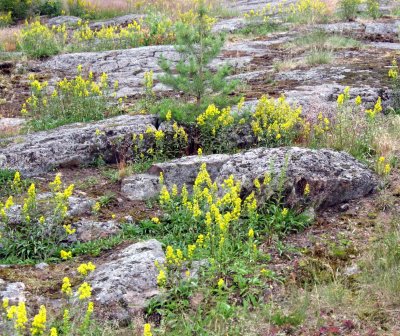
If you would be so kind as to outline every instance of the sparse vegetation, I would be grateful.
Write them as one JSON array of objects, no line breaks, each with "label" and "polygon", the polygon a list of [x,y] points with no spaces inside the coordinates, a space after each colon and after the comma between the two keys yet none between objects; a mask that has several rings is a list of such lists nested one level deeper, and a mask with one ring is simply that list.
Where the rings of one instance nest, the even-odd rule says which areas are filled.
[{"label": "sparse vegetation", "polygon": [[[180,59],[175,67],[166,59],[162,58],[160,65],[165,74],[159,77],[160,82],[169,86],[175,90],[184,92],[187,103],[184,108],[186,110],[183,115],[179,111],[180,107],[170,108],[174,119],[179,121],[183,118],[187,120],[193,120],[209,103],[216,103],[218,106],[225,105],[229,102],[229,94],[232,93],[237,83],[236,81],[228,81],[227,77],[230,73],[230,67],[227,65],[220,66],[215,73],[209,67],[211,62],[219,54],[224,43],[224,35],[211,33],[211,28],[215,19],[208,17],[206,7],[200,2],[193,19],[186,23],[177,24],[177,38],[176,49],[180,55]],[[169,111],[161,111],[161,115],[165,115]]]},{"label": "sparse vegetation", "polygon": [[339,3],[339,13],[341,17],[349,21],[352,21],[357,17],[359,9],[361,2],[360,0],[340,0]]},{"label": "sparse vegetation", "polygon": [[[84,122],[96,120],[100,120],[108,116],[114,115],[118,113],[118,105],[122,103],[122,98],[116,100],[114,91],[118,89],[118,81],[111,85],[108,80],[108,75],[103,73],[99,81],[95,82],[93,73],[91,71],[85,79],[82,74],[82,67],[77,68],[78,75],[72,80],[65,79],[57,83],[55,88],[51,91],[48,86],[49,85],[47,81],[41,83],[32,75],[30,79],[31,94],[22,107],[21,113],[29,118],[28,128],[34,130],[51,129],[63,125],[75,122]],[[114,102],[109,102],[109,97],[114,98]]]},{"label": "sparse vegetation", "polygon": [[[15,1],[0,0],[0,265],[0,334],[21,336],[196,335],[394,335],[399,329],[399,214],[400,82],[396,51],[397,29],[395,4],[372,0],[310,1],[278,2],[260,7],[252,1],[229,2],[229,8],[213,0],[64,0]],[[122,14],[139,14],[129,23],[125,17],[108,21]],[[50,18],[59,15],[80,17]]]}]

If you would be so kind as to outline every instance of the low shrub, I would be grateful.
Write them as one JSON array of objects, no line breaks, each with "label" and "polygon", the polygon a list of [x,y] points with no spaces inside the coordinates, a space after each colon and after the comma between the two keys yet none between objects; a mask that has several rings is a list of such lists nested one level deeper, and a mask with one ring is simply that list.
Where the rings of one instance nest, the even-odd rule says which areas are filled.
[{"label": "low shrub", "polygon": [[114,26],[103,27],[99,30],[94,30],[89,27],[89,22],[78,22],[78,28],[74,33],[68,49],[74,51],[96,51],[118,49],[123,49],[158,44],[156,45],[172,43],[175,39],[174,28],[173,22],[165,16],[157,13],[150,13],[146,18],[139,21],[134,21],[126,27]]},{"label": "low shrub", "polygon": [[379,18],[381,16],[380,7],[379,1],[375,0],[366,0],[367,10],[368,15],[375,19]]},{"label": "low shrub", "polygon": [[27,17],[30,11],[31,7],[32,1],[28,0],[0,0],[0,11],[8,13],[11,12],[12,18],[15,19],[23,19]]},{"label": "low shrub", "polygon": [[361,4],[361,0],[340,0],[339,3],[339,14],[342,18],[347,20],[350,21],[354,21],[357,16],[360,4]]},{"label": "low shrub", "polygon": [[5,12],[1,13],[0,11],[0,28],[3,28],[9,26],[12,22],[12,13],[10,10],[9,12]]},{"label": "low shrub", "polygon": [[61,48],[60,43],[55,34],[53,30],[42,24],[38,21],[34,21],[34,22],[25,26],[20,33],[18,40],[18,44],[20,49],[30,57],[35,58],[39,58],[51,56],[59,53]]},{"label": "low shrub", "polygon": [[310,147],[325,147],[345,151],[362,161],[367,162],[380,174],[385,176],[389,174],[391,170],[391,163],[396,155],[396,149],[400,143],[400,139],[398,135],[400,128],[400,116],[392,114],[384,115],[382,111],[381,99],[380,96],[372,109],[365,109],[362,105],[362,100],[359,95],[352,103],[350,100],[350,88],[348,87],[338,96],[337,105],[337,112],[334,118],[330,119],[320,113],[316,121],[306,126],[309,133]]},{"label": "low shrub", "polygon": [[[2,248],[0,252],[2,258],[7,258],[11,257],[23,260],[29,259],[39,260],[43,260],[53,255],[62,241],[71,233],[73,233],[69,225],[63,225],[65,220],[68,208],[68,199],[72,194],[74,188],[73,184],[63,190],[60,175],[57,175],[55,179],[49,186],[52,191],[52,195],[47,201],[42,202],[37,199],[36,187],[34,183],[31,184],[24,199],[23,204],[19,206],[15,205],[13,197],[9,196],[5,203],[0,203],[0,220],[3,224],[0,240],[2,244]],[[19,180],[15,177],[14,182],[15,188]]]},{"label": "low shrub", "polygon": [[57,16],[62,14],[63,8],[63,2],[60,0],[41,0],[43,1],[39,1],[37,10],[40,15]]},{"label": "low shrub", "polygon": [[[65,78],[57,83],[54,90],[50,92],[47,82],[40,82],[32,76],[30,78],[31,94],[22,107],[21,113],[29,118],[28,125],[28,130],[41,130],[54,128],[66,124],[77,122],[85,122],[99,120],[119,113],[119,107],[123,100],[114,98],[118,87],[118,82],[114,83],[113,88],[108,81],[108,75],[103,73],[99,81],[95,82],[93,73],[91,71],[87,78],[82,77],[81,66],[78,66],[78,76],[70,80]],[[115,100],[110,102],[110,97]]]}]

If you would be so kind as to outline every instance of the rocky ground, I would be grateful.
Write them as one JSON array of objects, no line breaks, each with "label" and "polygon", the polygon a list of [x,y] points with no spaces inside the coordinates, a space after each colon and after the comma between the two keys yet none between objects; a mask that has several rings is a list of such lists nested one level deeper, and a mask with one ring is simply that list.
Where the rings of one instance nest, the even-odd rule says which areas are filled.
[{"label": "rocky ground", "polygon": [[[111,51],[62,54],[41,60],[29,60],[23,57],[0,62],[0,171],[11,170],[20,172],[22,176],[36,182],[39,195],[44,198],[49,191],[48,184],[59,171],[66,185],[74,183],[75,193],[69,200],[69,221],[76,232],[68,238],[83,244],[79,256],[66,262],[47,261],[34,265],[0,264],[0,298],[8,298],[14,302],[24,300],[34,307],[45,304],[55,310],[61,306],[60,286],[64,277],[69,276],[74,287],[83,279],[75,270],[80,263],[90,261],[96,264],[96,269],[87,280],[92,286],[98,321],[116,321],[120,335],[141,334],[144,321],[160,327],[161,319],[157,313],[143,314],[150,299],[160,295],[154,261],[165,262],[165,245],[139,229],[141,220],[164,215],[155,200],[160,191],[159,176],[162,171],[167,187],[187,185],[191,188],[201,164],[205,162],[212,179],[220,183],[232,174],[241,181],[243,192],[247,195],[256,190],[252,182],[270,170],[278,176],[284,170],[287,178],[280,190],[272,189],[258,195],[260,204],[283,192],[285,206],[310,211],[313,223],[303,230],[278,238],[271,236],[260,237],[260,250],[272,256],[268,266],[280,281],[264,281],[263,300],[270,308],[260,311],[253,307],[245,307],[241,315],[225,322],[246,325],[247,335],[397,335],[400,331],[400,325],[397,321],[399,306],[395,300],[387,300],[384,291],[372,290],[366,272],[380,273],[371,266],[372,251],[398,223],[400,210],[400,178],[398,167],[394,166],[388,179],[379,177],[365,162],[360,162],[348,154],[328,149],[313,149],[294,147],[253,149],[235,154],[194,155],[154,164],[146,171],[119,176],[121,151],[132,146],[132,138],[150,129],[157,130],[164,126],[156,115],[139,115],[133,111],[136,101],[144,95],[144,72],[153,71],[155,75],[154,90],[158,97],[176,97],[180,95],[156,80],[161,71],[158,62],[161,55],[173,61],[179,60],[173,45],[163,45]],[[393,58],[398,58],[400,47],[399,29],[400,19],[389,14],[395,1],[381,1],[382,17],[378,19],[358,18],[352,22],[336,21],[324,24],[302,25],[282,24],[279,29],[266,33],[243,33],[248,22],[243,15],[251,10],[257,10],[274,1],[240,0],[228,2],[234,17],[220,18],[213,30],[227,32],[227,41],[220,56],[213,63],[213,68],[227,62],[235,70],[231,77],[240,80],[239,92],[247,98],[247,104],[252,107],[263,94],[277,97],[284,94],[290,102],[303,106],[303,115],[309,120],[315,120],[321,111],[331,116],[334,112],[338,96],[346,86],[351,86],[351,100],[359,95],[368,108],[381,96],[384,108],[390,105],[390,91],[387,73]],[[56,129],[25,134],[21,132],[26,119],[20,113],[22,104],[29,95],[29,73],[49,81],[50,86],[62,78],[75,76],[78,65],[97,76],[106,71],[110,80],[119,82],[117,97],[126,97],[127,114],[91,123],[66,125]],[[352,39],[348,45],[310,45],[300,39],[316,30]],[[316,50],[329,52],[331,61],[327,64],[311,64],[306,58]],[[124,24],[138,15],[91,23],[93,28],[106,24]],[[225,325],[213,333],[193,333],[197,335],[237,335]],[[283,315],[287,320],[271,322],[271,311]],[[190,300],[191,309],[195,311],[200,299],[194,295]],[[21,207],[14,206],[11,218],[18,218],[22,213]],[[53,18],[50,24],[57,24],[77,18]],[[124,160],[134,157],[135,153],[130,148],[124,152]],[[93,207],[100,200],[103,208],[94,214]],[[310,194],[305,199],[304,190],[306,183],[311,188]],[[298,324],[291,320],[305,312]],[[6,190],[0,186],[0,197],[6,197]],[[98,158],[103,159],[100,165],[91,164]],[[130,224],[133,229],[126,233],[125,224]]]}]

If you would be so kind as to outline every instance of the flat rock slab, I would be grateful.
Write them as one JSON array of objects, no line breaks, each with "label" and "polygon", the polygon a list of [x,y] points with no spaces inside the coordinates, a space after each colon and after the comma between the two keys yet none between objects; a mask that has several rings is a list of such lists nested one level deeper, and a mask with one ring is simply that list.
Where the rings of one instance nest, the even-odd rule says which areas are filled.
[{"label": "flat rock slab", "polygon": [[90,163],[99,156],[106,162],[115,162],[116,158],[115,145],[124,141],[131,142],[133,134],[144,133],[149,126],[154,128],[157,120],[155,116],[147,115],[141,115],[133,116],[123,115],[116,117],[87,124],[78,123],[61,127],[53,130],[34,133],[28,135],[0,140],[0,169],[10,169],[17,170],[26,176],[39,175],[58,167],[66,167],[77,166]]},{"label": "flat rock slab", "polygon": [[5,134],[5,135],[15,133],[19,131],[22,126],[27,122],[24,118],[0,118],[0,137]]},{"label": "flat rock slab", "polygon": [[82,19],[78,17],[74,16],[58,16],[48,20],[47,24],[51,27],[54,26],[59,26],[64,24],[67,25],[77,25],[79,21],[82,21]]},{"label": "flat rock slab", "polygon": [[[269,199],[277,196],[279,192],[278,182],[281,175],[285,181],[281,191],[286,205],[295,208],[303,208],[311,205],[316,208],[323,208],[333,206],[349,200],[365,196],[373,191],[377,185],[377,178],[368,168],[346,153],[329,150],[315,150],[293,147],[284,148],[260,148],[233,155],[193,156],[153,165],[147,174],[158,176],[163,173],[166,186],[170,188],[175,184],[180,188],[185,184],[190,188],[194,182],[202,163],[206,163],[210,175],[219,185],[227,178],[232,175],[242,183],[242,196],[246,196],[255,191],[254,182],[256,178],[263,182],[265,174],[272,174],[272,183],[256,194],[260,203],[264,203]],[[136,182],[141,179],[137,177],[127,178],[124,182],[124,191],[132,191],[126,196],[136,199],[138,190],[146,188],[148,195],[152,189],[154,197],[157,193],[160,186],[154,186],[154,180],[145,187],[142,179],[140,185]],[[304,189],[308,183],[310,187],[310,194],[304,197]]]},{"label": "flat rock slab", "polygon": [[130,245],[121,251],[113,255],[110,261],[98,266],[94,273],[91,274],[88,280],[92,287],[96,306],[101,305],[100,314],[105,318],[117,321],[122,324],[128,324],[136,314],[140,312],[146,305],[149,299],[159,294],[157,283],[158,270],[155,266],[155,260],[161,264],[165,261],[165,256],[160,242],[153,239],[151,240]]},{"label": "flat rock slab", "polygon": [[[84,72],[92,71],[98,75],[106,72],[109,76],[109,81],[119,81],[119,89],[117,92],[117,97],[131,96],[136,96],[144,93],[144,76],[145,72],[153,71],[155,79],[162,72],[159,63],[162,55],[172,63],[179,61],[179,56],[174,47],[170,45],[163,45],[161,46],[151,46],[129,49],[98,52],[87,52],[58,55],[44,62],[40,62],[31,69],[35,72],[39,72],[44,74],[51,73],[50,85],[65,77],[73,77],[77,75],[77,67],[81,64]],[[223,50],[233,55],[226,58],[223,57],[215,59],[209,67],[214,68],[222,64],[230,64],[235,70],[242,69],[249,65],[253,58],[257,55],[264,54],[269,43],[273,44],[275,42],[255,43],[247,43],[229,44]],[[155,92],[169,91],[170,89],[156,81],[154,89]],[[246,53],[246,56],[239,55],[242,51]]]},{"label": "flat rock slab", "polygon": [[382,41],[387,41],[387,42],[399,40],[398,32],[398,28],[400,24],[400,20],[392,20],[388,21],[381,21],[359,22],[343,22],[327,24],[320,24],[315,27],[331,33],[337,33],[359,37],[364,37],[370,39],[378,39]]}]

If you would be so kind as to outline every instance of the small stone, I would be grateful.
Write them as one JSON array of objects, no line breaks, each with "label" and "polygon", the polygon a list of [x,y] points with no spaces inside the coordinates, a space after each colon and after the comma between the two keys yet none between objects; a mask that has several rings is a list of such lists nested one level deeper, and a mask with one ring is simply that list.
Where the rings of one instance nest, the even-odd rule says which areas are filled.
[{"label": "small stone", "polygon": [[165,257],[161,243],[153,239],[148,241],[132,244],[110,258],[110,261],[98,266],[96,270],[89,276],[88,281],[91,283],[95,304],[101,306],[99,314],[105,318],[113,320],[123,325],[128,323],[139,313],[144,309],[149,299],[159,294],[159,289],[157,283],[157,279],[158,271],[155,265],[156,260],[160,264],[165,263]]},{"label": "small stone", "polygon": [[124,217],[124,219],[127,223],[132,224],[134,223],[134,220],[132,216],[130,215],[128,215]]},{"label": "small stone", "polygon": [[159,177],[157,176],[146,174],[137,174],[139,175],[134,175],[123,180],[122,185],[121,191],[128,198],[133,201],[138,200],[146,200],[157,196],[161,190],[161,186],[159,182]]},{"label": "small stone", "polygon": [[36,264],[35,267],[37,269],[43,270],[49,267],[49,265],[47,263],[43,262],[42,263]]},{"label": "small stone", "polygon": [[357,275],[357,274],[361,273],[361,271],[358,265],[355,264],[355,265],[350,266],[346,268],[345,269],[343,273],[345,275],[350,277],[351,276]]},{"label": "small stone", "polygon": [[10,300],[10,304],[17,304],[20,302],[25,302],[26,300],[25,293],[25,284],[21,282],[12,282],[14,283],[10,283],[6,284],[5,290],[1,291],[0,292],[0,298],[2,299],[7,298]]},{"label": "small stone", "polygon": [[350,206],[348,203],[347,203],[340,205],[339,209],[341,212],[345,212],[349,210]]}]

